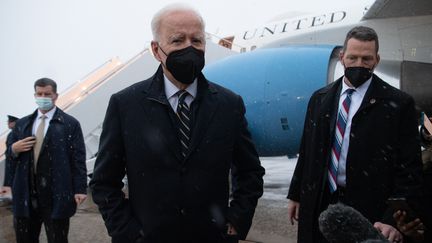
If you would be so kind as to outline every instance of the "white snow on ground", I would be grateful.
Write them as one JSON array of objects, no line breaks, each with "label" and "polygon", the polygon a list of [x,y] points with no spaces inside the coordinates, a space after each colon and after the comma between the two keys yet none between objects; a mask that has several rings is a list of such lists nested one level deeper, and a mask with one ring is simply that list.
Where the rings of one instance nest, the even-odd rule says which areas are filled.
[{"label": "white snow on ground", "polygon": [[288,191],[289,186],[295,167],[298,158],[289,159],[285,156],[280,157],[262,157],[260,158],[262,166],[265,168],[266,172],[264,179],[264,194],[262,198],[273,200],[281,201],[281,200],[286,202],[286,198]]}]

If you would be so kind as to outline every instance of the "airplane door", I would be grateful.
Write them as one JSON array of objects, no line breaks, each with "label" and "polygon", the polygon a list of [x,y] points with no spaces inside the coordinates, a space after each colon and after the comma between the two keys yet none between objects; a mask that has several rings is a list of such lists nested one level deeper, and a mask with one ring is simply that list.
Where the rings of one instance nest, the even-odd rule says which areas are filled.
[{"label": "airplane door", "polygon": [[401,66],[402,72],[400,83],[401,89],[414,97],[418,110],[425,112],[428,116],[432,116],[432,77],[432,64],[407,61],[403,61]]}]

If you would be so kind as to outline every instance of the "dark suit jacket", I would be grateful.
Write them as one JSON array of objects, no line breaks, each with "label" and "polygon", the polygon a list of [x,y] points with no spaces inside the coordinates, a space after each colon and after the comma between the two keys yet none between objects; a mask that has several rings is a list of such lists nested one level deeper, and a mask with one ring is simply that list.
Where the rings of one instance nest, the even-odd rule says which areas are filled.
[{"label": "dark suit jacket", "polygon": [[[4,179],[3,186],[11,187],[13,180],[13,172],[11,172],[12,168],[12,160],[8,154],[6,152],[5,154],[5,162]],[[10,142],[12,138],[12,132],[10,132],[7,136],[6,143],[6,148]]]},{"label": "dark suit jacket", "polygon": [[43,142],[37,165],[37,174],[35,180],[31,180],[31,169],[33,165],[33,149],[27,152],[23,152],[16,156],[12,153],[11,145],[17,141],[32,135],[32,130],[33,122],[37,115],[37,111],[30,115],[18,120],[15,127],[12,132],[11,140],[7,143],[7,156],[12,157],[11,170],[13,202],[14,217],[29,217],[29,210],[31,191],[31,182],[38,192],[37,198],[41,206],[49,208],[52,218],[66,218],[70,217],[75,213],[76,205],[74,198],[74,194],[86,194],[87,183],[85,157],[85,148],[82,131],[79,123],[76,119],[57,108],[57,109],[51,121]]},{"label": "dark suit jacket", "polygon": [[[219,237],[227,220],[235,226],[241,237],[245,237],[250,227],[257,201],[262,194],[264,169],[260,165],[259,159],[247,128],[247,123],[244,116],[245,108],[241,97],[222,87],[207,81],[202,74],[198,79],[198,89],[196,98],[191,106],[195,114],[190,149],[185,159],[180,156],[180,146],[174,112],[167,100],[164,90],[162,70],[160,66],[157,73],[149,79],[135,84],[112,96],[107,110],[100,142],[100,147],[95,166],[93,179],[90,183],[94,200],[101,212],[109,233],[115,242],[132,242],[140,233],[151,242],[176,242],[180,239],[185,239],[190,242],[212,242]],[[233,200],[229,203],[229,184],[228,180],[231,164],[235,165],[236,169],[234,175],[238,189],[234,191]],[[128,179],[129,199],[125,199],[122,189],[122,180],[126,173]]]},{"label": "dark suit jacket", "polygon": [[[352,120],[349,149],[347,156],[346,173],[346,200],[348,204],[358,210],[373,223],[377,221],[386,222],[386,199],[391,196],[417,197],[420,192],[421,164],[417,122],[413,99],[408,95],[384,82],[375,74],[359,109]],[[327,170],[330,157],[330,149],[333,142],[336,116],[342,80],[341,78],[335,82],[315,92],[309,102],[305,122],[299,157],[289,190],[288,198],[300,202],[299,229],[298,236],[299,242],[314,242],[312,237],[317,234],[317,219],[322,208],[321,200],[328,187]]]}]

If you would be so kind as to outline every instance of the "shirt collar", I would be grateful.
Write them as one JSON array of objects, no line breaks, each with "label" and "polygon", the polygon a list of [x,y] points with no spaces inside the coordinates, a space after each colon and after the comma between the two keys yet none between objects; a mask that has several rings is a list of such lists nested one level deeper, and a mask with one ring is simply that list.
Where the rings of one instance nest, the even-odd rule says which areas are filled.
[{"label": "shirt collar", "polygon": [[[372,75],[367,81],[358,87],[357,88],[351,87],[350,87],[346,84],[344,80],[342,82],[342,86],[341,95],[345,93],[348,89],[353,89],[357,92],[354,93],[361,94],[359,95],[364,96],[371,83],[372,79]],[[345,77],[344,78],[345,80]]]},{"label": "shirt collar", "polygon": [[[165,92],[167,99],[169,99],[177,93],[180,89],[176,86],[167,78],[165,74],[164,75],[164,86]],[[197,78],[195,78],[195,79],[185,90],[191,95],[193,99],[195,99],[197,92]]]},{"label": "shirt collar", "polygon": [[38,112],[37,119],[40,119],[42,115],[45,115],[48,120],[51,120],[52,119],[57,108],[56,107],[55,105],[54,108],[49,111],[48,112],[44,114],[38,109]]}]

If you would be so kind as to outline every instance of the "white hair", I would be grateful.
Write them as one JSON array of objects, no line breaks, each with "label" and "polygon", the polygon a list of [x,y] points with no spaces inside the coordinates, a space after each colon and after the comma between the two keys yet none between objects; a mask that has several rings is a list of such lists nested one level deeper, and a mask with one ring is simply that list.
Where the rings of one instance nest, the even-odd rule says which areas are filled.
[{"label": "white hair", "polygon": [[166,6],[158,11],[153,17],[151,23],[152,32],[153,36],[153,40],[158,41],[159,41],[159,34],[161,22],[166,15],[170,13],[181,11],[189,12],[193,12],[198,18],[201,23],[202,29],[204,33],[205,27],[205,23],[202,17],[198,11],[186,4],[180,3],[175,3]]}]

